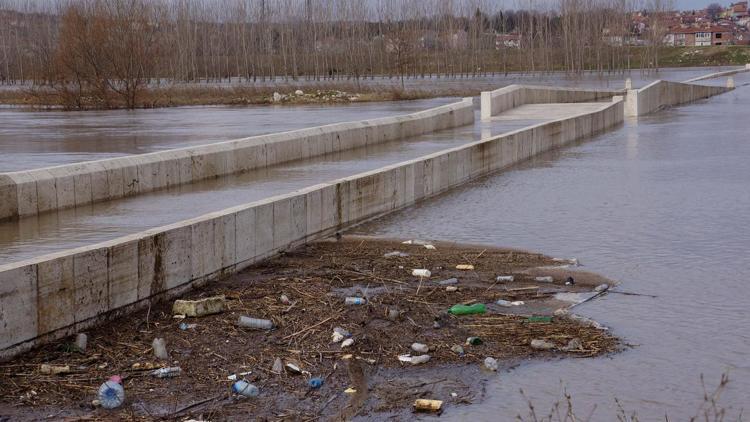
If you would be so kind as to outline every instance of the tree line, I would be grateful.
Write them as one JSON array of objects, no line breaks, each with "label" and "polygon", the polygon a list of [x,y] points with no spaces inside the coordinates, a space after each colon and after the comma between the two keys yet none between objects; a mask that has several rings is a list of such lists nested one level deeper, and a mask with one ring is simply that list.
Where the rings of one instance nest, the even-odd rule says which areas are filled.
[{"label": "tree line", "polygon": [[626,41],[634,34],[629,15],[638,8],[647,8],[654,16],[667,10],[663,0],[648,0],[650,4],[636,4],[628,0],[559,0],[555,3],[519,0],[514,9],[503,9],[498,2],[483,0],[0,0],[0,83],[31,83],[59,91],[61,95],[94,95],[104,101],[112,95],[133,103],[140,89],[165,83],[354,80],[373,78],[467,77],[514,71],[618,72],[631,67],[631,60],[653,66],[657,49],[633,50]]}]

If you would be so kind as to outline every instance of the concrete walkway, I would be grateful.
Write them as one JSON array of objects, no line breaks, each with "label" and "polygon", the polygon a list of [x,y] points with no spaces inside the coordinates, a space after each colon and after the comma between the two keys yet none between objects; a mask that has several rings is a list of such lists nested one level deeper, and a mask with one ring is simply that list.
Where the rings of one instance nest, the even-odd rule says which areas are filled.
[{"label": "concrete walkway", "polygon": [[591,103],[564,103],[542,104],[533,104],[523,105],[518,107],[501,113],[491,118],[493,122],[507,121],[526,120],[545,121],[566,118],[577,114],[593,112],[602,106],[602,103],[593,102]]}]

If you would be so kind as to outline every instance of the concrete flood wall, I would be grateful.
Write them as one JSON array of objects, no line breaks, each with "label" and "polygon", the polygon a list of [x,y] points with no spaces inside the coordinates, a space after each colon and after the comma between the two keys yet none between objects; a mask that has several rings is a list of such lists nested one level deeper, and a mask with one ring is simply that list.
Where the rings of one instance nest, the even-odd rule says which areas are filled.
[{"label": "concrete flood wall", "polygon": [[163,188],[246,171],[282,163],[379,143],[401,139],[435,131],[466,125],[475,121],[472,99],[466,98],[459,102],[411,114],[363,121],[335,124],[181,149],[16,172],[0,174],[0,219],[29,216],[39,213],[131,196]]},{"label": "concrete flood wall", "polygon": [[612,103],[605,103],[596,111],[536,125],[361,174],[313,186],[287,194],[220,211],[189,220],[103,243],[0,266],[0,358],[7,358],[35,346],[73,333],[144,306],[152,301],[173,297],[191,288],[240,270],[277,253],[415,203],[471,180],[520,162],[548,150],[610,128],[623,120],[623,101],[618,96]]},{"label": "concrete flood wall", "polygon": [[625,90],[591,90],[575,88],[568,88],[514,84],[492,91],[481,92],[481,119],[486,120],[493,116],[516,107],[527,104],[591,102],[608,99],[616,95],[622,95]]},{"label": "concrete flood wall", "polygon": [[666,81],[658,80],[640,89],[628,90],[625,102],[625,116],[630,117],[642,116],[659,110],[665,107],[684,104],[707,98],[730,91],[732,88],[717,86],[709,86]]},{"label": "concrete flood wall", "polygon": [[718,72],[713,73],[701,76],[684,81],[684,83],[691,83],[700,81],[728,76],[746,72],[750,72],[750,64],[746,64],[745,67]]}]

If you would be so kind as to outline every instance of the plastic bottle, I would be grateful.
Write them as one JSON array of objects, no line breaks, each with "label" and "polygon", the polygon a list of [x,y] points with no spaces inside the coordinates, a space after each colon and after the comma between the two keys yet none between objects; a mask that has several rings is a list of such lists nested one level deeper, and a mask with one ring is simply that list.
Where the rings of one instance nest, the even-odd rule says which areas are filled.
[{"label": "plastic bottle", "polygon": [[252,318],[244,316],[240,316],[238,321],[238,325],[242,327],[249,328],[267,330],[273,329],[273,323],[271,320],[263,319]]},{"label": "plastic bottle", "polygon": [[311,378],[308,382],[309,387],[315,389],[319,388],[323,385],[324,381],[322,378],[318,377],[313,377],[315,378]]},{"label": "plastic bottle", "polygon": [[98,394],[98,399],[104,409],[113,409],[122,405],[125,400],[125,393],[122,384],[122,378],[116,375],[111,377],[99,387]]},{"label": "plastic bottle", "polygon": [[182,371],[180,367],[169,367],[165,368],[161,368],[153,371],[151,375],[158,378],[167,378],[176,377],[180,375]]},{"label": "plastic bottle", "polygon": [[166,348],[166,341],[162,338],[154,338],[152,345],[155,357],[159,359],[165,360],[169,359],[169,355]]},{"label": "plastic bottle", "polygon": [[365,298],[357,297],[346,297],[345,300],[345,305],[363,305],[367,303],[367,301]]},{"label": "plastic bottle", "polygon": [[421,355],[419,356],[415,356],[411,357],[410,363],[413,365],[416,365],[428,362],[431,358],[430,355]]},{"label": "plastic bottle", "polygon": [[232,386],[232,391],[237,394],[247,397],[256,397],[259,395],[259,391],[258,387],[243,380],[240,380],[235,382]]},{"label": "plastic bottle", "polygon": [[481,338],[477,337],[468,337],[466,341],[467,346],[468,345],[472,345],[476,346],[477,345],[481,345],[483,342]]},{"label": "plastic bottle", "polygon": [[535,281],[540,282],[546,282],[550,283],[553,282],[553,277],[549,276],[538,276],[540,277],[535,277]]},{"label": "plastic bottle", "polygon": [[497,276],[496,279],[497,282],[513,282],[514,280],[514,276],[512,275],[507,275],[503,276]]},{"label": "plastic bottle", "polygon": [[88,339],[86,334],[84,333],[78,333],[76,337],[76,348],[77,348],[79,352],[83,353],[86,351],[87,345],[87,341]]},{"label": "plastic bottle", "polygon": [[438,284],[443,285],[451,285],[456,284],[458,283],[458,279],[454,278],[450,278],[448,279],[439,281]]},{"label": "plastic bottle", "polygon": [[411,345],[411,349],[416,352],[422,353],[426,353],[429,351],[429,347],[427,345],[420,343],[416,343],[416,342]]},{"label": "plastic bottle", "polygon": [[449,312],[454,315],[482,314],[486,313],[486,306],[482,303],[477,303],[472,305],[466,305],[458,304],[454,305],[450,308]]},{"label": "plastic bottle", "polygon": [[498,369],[498,364],[497,360],[491,357],[487,357],[484,361],[484,365],[488,370],[493,371],[497,371]]},{"label": "plastic bottle", "polygon": [[431,276],[431,271],[427,269],[413,269],[412,274],[412,276],[421,277],[427,277],[427,278]]}]

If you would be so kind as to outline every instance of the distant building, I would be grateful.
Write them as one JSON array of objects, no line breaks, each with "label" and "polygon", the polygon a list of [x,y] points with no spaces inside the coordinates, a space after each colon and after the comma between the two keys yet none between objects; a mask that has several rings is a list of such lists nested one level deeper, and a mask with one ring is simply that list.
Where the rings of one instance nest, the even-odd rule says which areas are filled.
[{"label": "distant building", "polygon": [[671,46],[700,46],[723,45],[734,44],[735,40],[733,28],[729,26],[712,26],[710,27],[698,27],[676,28],[671,29],[665,37],[665,44]]},{"label": "distant building", "polygon": [[735,19],[739,19],[744,18],[748,16],[748,1],[743,1],[734,3],[729,7],[728,12],[729,17]]},{"label": "distant building", "polygon": [[504,48],[513,48],[517,49],[521,48],[521,38],[520,34],[514,33],[504,33],[500,34],[495,34],[495,48],[498,50]]}]

